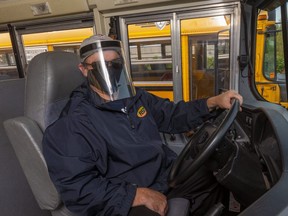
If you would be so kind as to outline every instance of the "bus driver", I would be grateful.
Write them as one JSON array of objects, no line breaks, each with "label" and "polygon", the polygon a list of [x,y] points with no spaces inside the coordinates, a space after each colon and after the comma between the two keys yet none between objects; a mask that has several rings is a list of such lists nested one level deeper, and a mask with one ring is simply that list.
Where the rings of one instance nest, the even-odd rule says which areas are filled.
[{"label": "bus driver", "polygon": [[95,35],[82,42],[80,49],[81,62],[79,68],[87,79],[84,83],[72,92],[70,100],[57,121],[46,129],[43,140],[43,151],[48,167],[50,176],[67,208],[78,215],[143,215],[148,216],[159,215],[164,216],[167,211],[167,199],[174,197],[185,197],[191,201],[193,215],[204,215],[208,207],[214,204],[221,196],[221,189],[213,175],[203,168],[196,172],[191,187],[184,190],[169,189],[167,182],[167,177],[173,161],[177,157],[175,153],[162,143],[159,132],[172,133],[180,133],[188,131],[200,124],[209,114],[209,110],[218,107],[226,109],[231,108],[231,98],[237,98],[242,105],[242,97],[234,91],[229,91],[213,97],[187,102],[180,101],[176,104],[168,100],[157,97],[141,89],[135,88],[127,71],[121,42],[102,35]]}]

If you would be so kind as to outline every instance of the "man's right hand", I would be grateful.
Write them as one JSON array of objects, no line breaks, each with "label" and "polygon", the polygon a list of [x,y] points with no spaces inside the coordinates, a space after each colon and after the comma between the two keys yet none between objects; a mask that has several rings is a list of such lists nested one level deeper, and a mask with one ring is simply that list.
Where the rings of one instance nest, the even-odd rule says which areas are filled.
[{"label": "man's right hand", "polygon": [[167,200],[166,196],[159,192],[148,188],[137,188],[136,194],[133,202],[132,207],[140,206],[143,205],[150,209],[150,210],[154,211],[158,213],[162,216],[166,216],[164,215],[166,214],[168,209]]}]

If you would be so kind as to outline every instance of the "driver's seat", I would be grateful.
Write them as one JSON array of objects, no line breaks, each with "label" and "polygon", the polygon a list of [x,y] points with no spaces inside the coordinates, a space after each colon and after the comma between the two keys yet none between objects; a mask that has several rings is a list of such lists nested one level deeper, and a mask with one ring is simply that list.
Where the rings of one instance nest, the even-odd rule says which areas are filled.
[{"label": "driver's seat", "polygon": [[[42,154],[42,141],[43,133],[48,126],[57,120],[62,110],[69,99],[70,94],[72,90],[82,83],[84,79],[78,68],[79,60],[77,55],[73,53],[53,51],[39,54],[30,62],[27,74],[24,111],[24,116],[11,119],[4,122],[4,126],[10,141],[33,193],[41,209],[51,211],[52,216],[69,216],[74,215],[66,209],[61,200],[59,195],[50,179],[46,163]],[[189,207],[188,200],[178,198],[169,200],[169,216],[187,216]]]},{"label": "driver's seat", "polygon": [[29,185],[41,209],[51,211],[52,216],[68,216],[73,215],[64,206],[57,191],[49,177],[47,166],[42,153],[42,139],[44,130],[51,124],[58,119],[61,111],[67,102],[70,94],[74,88],[81,84],[84,80],[77,66],[79,62],[77,55],[73,53],[63,52],[47,52],[40,54],[33,58],[28,67],[25,91],[25,95],[24,116],[11,119],[4,122],[4,126],[11,144],[13,147]]}]

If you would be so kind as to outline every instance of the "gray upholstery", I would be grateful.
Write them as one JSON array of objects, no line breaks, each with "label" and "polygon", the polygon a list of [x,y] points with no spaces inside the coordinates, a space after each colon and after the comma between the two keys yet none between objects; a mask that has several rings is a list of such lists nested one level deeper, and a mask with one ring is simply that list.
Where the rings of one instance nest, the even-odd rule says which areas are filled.
[{"label": "gray upholstery", "polygon": [[188,200],[184,198],[173,198],[169,200],[168,201],[168,207],[169,205],[168,211],[166,216],[188,216],[189,214],[189,210],[190,204],[189,200]]},{"label": "gray upholstery", "polygon": [[[59,195],[50,179],[46,163],[42,154],[42,141],[44,129],[58,119],[61,111],[67,102],[73,89],[80,85],[84,80],[77,66],[79,62],[77,55],[72,53],[64,52],[46,52],[38,55],[30,62],[27,75],[24,111],[24,116],[6,120],[4,124],[5,129],[33,193],[41,209],[50,210],[53,216],[69,216],[73,214],[67,210],[61,201]],[[169,211],[168,216],[186,216],[189,208],[189,201],[179,198],[169,199]]]},{"label": "gray upholstery", "polygon": [[28,118],[23,116],[6,121],[4,124],[10,141],[13,146],[14,150],[23,170],[34,195],[41,209],[53,210],[57,208],[59,204],[60,200],[58,194],[49,178],[49,175],[47,171],[46,164],[41,153],[41,145],[38,145],[41,143],[43,134],[36,122]]},{"label": "gray upholstery", "polygon": [[58,117],[60,112],[66,103],[71,91],[83,81],[83,78],[78,68],[79,61],[76,54],[63,52],[48,52],[39,55],[34,58],[29,65],[27,77],[25,109],[24,110],[26,116],[36,121],[42,130],[55,121]]},{"label": "gray upholstery", "polygon": [[49,177],[47,166],[42,154],[42,143],[43,131],[58,118],[61,111],[67,102],[72,90],[82,83],[84,79],[78,67],[79,60],[76,54],[64,52],[48,52],[37,55],[30,63],[27,74],[24,111],[24,116],[19,117],[5,121],[4,124],[5,129],[33,193],[41,209],[50,210],[53,215],[65,216],[72,215],[63,205],[55,188]]}]

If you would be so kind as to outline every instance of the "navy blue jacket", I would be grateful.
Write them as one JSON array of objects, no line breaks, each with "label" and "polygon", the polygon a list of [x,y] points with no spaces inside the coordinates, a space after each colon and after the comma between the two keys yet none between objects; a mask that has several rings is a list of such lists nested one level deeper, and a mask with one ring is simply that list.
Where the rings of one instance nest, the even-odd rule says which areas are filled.
[{"label": "navy blue jacket", "polygon": [[181,133],[189,130],[202,122],[204,117],[209,113],[205,99],[188,102],[180,102],[176,104],[168,100],[157,97],[141,89],[137,89],[137,94],[132,98],[101,104],[99,97],[84,83],[73,92],[70,100],[57,121],[46,129],[43,140],[43,151],[48,167],[50,176],[60,194],[63,201],[69,210],[80,215],[127,215],[134,199],[137,187],[147,187],[164,193],[168,191],[167,178],[172,162],[176,157],[175,153],[162,144],[159,132],[174,133]]}]

